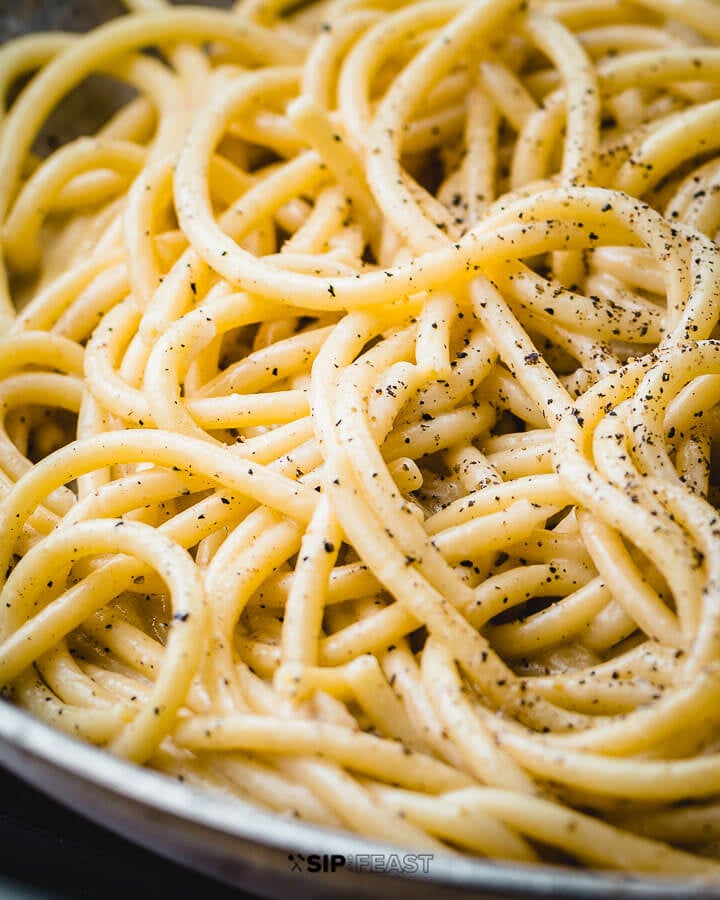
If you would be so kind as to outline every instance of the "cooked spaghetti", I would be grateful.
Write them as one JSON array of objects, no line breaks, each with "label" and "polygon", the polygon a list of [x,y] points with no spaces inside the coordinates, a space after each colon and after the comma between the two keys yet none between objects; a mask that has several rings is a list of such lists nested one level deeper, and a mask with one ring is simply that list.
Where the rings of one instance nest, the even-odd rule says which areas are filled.
[{"label": "cooked spaghetti", "polygon": [[[284,0],[243,0],[227,11],[131,0],[129,13],[87,34],[35,34],[12,41],[0,52],[0,215],[2,226],[0,381],[0,681],[8,698],[61,729],[173,777],[314,822],[413,847],[524,861],[555,860],[634,871],[717,878],[720,831],[720,328],[720,8],[707,0],[331,0],[292,11]],[[43,158],[36,140],[51,112],[93,72],[130,86],[134,96],[94,134],[69,141]]]}]

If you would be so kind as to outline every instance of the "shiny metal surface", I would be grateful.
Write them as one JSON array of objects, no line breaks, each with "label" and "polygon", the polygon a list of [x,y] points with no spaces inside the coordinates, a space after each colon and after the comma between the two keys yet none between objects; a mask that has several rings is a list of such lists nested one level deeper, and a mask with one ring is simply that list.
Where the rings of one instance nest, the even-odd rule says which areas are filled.
[{"label": "shiny metal surface", "polygon": [[[393,848],[284,818],[240,802],[213,797],[149,771],[135,767],[55,731],[0,700],[0,759],[4,765],[39,789],[116,832],[159,853],[268,898],[313,898],[348,897],[381,899],[410,895],[418,900],[431,897],[520,898],[643,898],[647,900],[720,897],[720,887],[636,878],[549,866],[527,867],[507,865],[445,854],[432,859],[429,873],[402,877],[341,868],[333,873],[294,871],[288,854],[388,854]],[[24,32],[41,29],[85,30],[122,11],[118,0],[0,0],[0,41]],[[97,125],[97,106],[113,102],[113,82],[86,82],[51,125],[60,140]],[[212,5],[229,5],[219,0]]]},{"label": "shiny metal surface", "polygon": [[162,854],[268,898],[331,898],[346,897],[396,900],[398,893],[416,898],[539,898],[641,898],[645,900],[720,897],[720,887],[644,879],[546,866],[527,867],[499,864],[446,854],[432,859],[429,874],[399,877],[378,873],[340,868],[333,873],[294,871],[288,854],[389,854],[393,848],[350,835],[286,819],[241,802],[215,797],[127,763],[54,730],[6,703],[0,703],[0,754],[3,764],[38,788],[120,834]]}]

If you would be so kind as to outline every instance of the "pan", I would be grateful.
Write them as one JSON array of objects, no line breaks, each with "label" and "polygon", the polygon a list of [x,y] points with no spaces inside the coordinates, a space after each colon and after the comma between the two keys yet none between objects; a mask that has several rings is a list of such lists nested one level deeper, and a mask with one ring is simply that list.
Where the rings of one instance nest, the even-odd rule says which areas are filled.
[{"label": "pan", "polygon": [[[268,898],[366,898],[396,900],[398,893],[418,898],[471,896],[480,900],[500,898],[635,898],[645,900],[720,897],[720,888],[560,867],[511,865],[451,854],[417,855],[400,848],[292,820],[237,800],[217,797],[130,764],[56,731],[6,702],[0,700],[0,762],[19,777],[78,812],[130,840],[220,880]],[[84,31],[124,11],[118,0],[0,0],[0,43],[24,32],[54,29]],[[116,82],[93,77],[69,97],[58,115],[47,124],[39,143],[63,142],[97,126],[97,112],[124,102]],[[227,6],[220,0],[215,0],[208,5]]]}]

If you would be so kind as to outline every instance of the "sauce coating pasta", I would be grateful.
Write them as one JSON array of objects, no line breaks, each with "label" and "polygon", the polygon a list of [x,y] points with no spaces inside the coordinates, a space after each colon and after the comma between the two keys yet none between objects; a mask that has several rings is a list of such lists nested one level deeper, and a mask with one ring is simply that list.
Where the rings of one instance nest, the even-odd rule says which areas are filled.
[{"label": "sauce coating pasta", "polygon": [[[720,393],[720,7],[708,0],[329,0],[292,9],[285,0],[242,0],[226,11],[147,0],[125,0],[130,13],[85,34],[29,34],[0,49],[0,316],[0,682],[7,697],[62,730],[173,777],[313,822],[420,849],[717,879],[720,830]],[[96,72],[131,87],[134,97],[94,133],[38,155],[37,135],[66,95]]]}]

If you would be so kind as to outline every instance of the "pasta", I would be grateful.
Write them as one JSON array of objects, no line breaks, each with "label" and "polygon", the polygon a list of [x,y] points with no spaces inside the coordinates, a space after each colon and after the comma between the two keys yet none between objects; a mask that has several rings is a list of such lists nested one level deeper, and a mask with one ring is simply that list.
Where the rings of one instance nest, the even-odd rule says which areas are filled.
[{"label": "pasta", "polygon": [[[0,680],[6,697],[58,728],[180,780],[314,822],[414,848],[710,879],[720,877],[720,471],[716,443],[720,434],[720,6],[701,0],[320,0],[293,10],[286,0],[241,0],[230,10],[171,6],[163,0],[126,0],[129,13],[87,34],[26,35],[0,50],[0,207],[3,259],[0,282]],[[43,159],[35,142],[50,113],[93,72],[130,86],[134,96],[94,134],[68,141]]]}]

